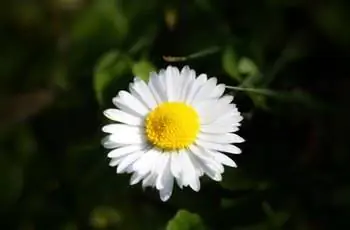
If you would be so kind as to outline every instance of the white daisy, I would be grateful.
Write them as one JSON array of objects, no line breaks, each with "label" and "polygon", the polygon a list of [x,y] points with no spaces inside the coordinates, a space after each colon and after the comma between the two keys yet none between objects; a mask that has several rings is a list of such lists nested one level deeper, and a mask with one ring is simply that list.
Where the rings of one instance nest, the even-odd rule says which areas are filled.
[{"label": "white daisy", "polygon": [[186,66],[180,72],[177,68],[169,66],[166,70],[162,70],[158,73],[151,73],[148,84],[137,77],[129,88],[130,92],[122,91],[112,101],[120,109],[108,109],[104,111],[104,115],[117,123],[104,126],[102,130],[109,135],[103,139],[102,143],[105,148],[112,149],[107,155],[111,159],[110,166],[117,166],[117,173],[133,173],[129,184],[134,185],[141,181],[144,188],[148,186],[154,187],[159,191],[161,200],[165,201],[170,198],[175,180],[180,188],[189,186],[195,191],[200,191],[200,182],[199,178],[205,174],[215,181],[221,181],[224,170],[223,165],[236,167],[235,162],[223,153],[240,154],[241,150],[232,144],[245,141],[239,136],[234,134],[239,128],[242,117],[234,104],[232,96],[224,95],[225,84],[217,84],[217,78],[207,78],[207,74],[201,74],[197,77],[195,71]]}]

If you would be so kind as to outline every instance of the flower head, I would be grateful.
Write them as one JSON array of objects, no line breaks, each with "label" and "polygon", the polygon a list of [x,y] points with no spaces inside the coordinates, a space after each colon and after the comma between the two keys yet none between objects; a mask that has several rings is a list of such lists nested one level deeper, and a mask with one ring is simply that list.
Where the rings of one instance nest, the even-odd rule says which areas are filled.
[{"label": "flower head", "polygon": [[205,174],[215,181],[221,181],[224,170],[223,165],[236,167],[235,162],[224,153],[238,154],[242,151],[233,144],[243,142],[242,138],[234,134],[239,128],[242,117],[235,104],[232,103],[234,97],[224,94],[225,84],[217,84],[217,78],[208,78],[206,74],[201,74],[197,77],[195,71],[186,66],[180,72],[177,68],[169,66],[166,70],[162,70],[158,73],[151,73],[148,83],[136,77],[129,87],[130,92],[122,91],[112,100],[117,109],[108,109],[104,111],[104,115],[117,123],[104,126],[102,130],[109,135],[103,139],[102,143],[105,148],[112,149],[107,156],[111,158],[110,166],[117,166],[117,173],[132,173],[130,184],[134,185],[142,181],[142,187],[154,187],[159,191],[162,202],[168,200],[172,193],[175,180],[180,188],[189,186],[195,191],[200,191],[200,182],[199,178]]}]

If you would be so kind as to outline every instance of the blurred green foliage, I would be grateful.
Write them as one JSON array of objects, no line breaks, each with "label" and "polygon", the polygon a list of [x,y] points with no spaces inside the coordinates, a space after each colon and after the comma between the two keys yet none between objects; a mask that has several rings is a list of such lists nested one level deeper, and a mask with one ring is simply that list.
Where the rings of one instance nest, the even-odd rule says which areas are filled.
[{"label": "blurred green foliage", "polygon": [[[210,0],[170,1],[150,0],[146,2],[134,0],[14,0],[0,3],[0,212],[1,217],[0,229],[42,230],[55,229],[71,230],[82,229],[172,229],[264,230],[269,229],[295,229],[299,230],[346,229],[350,227],[350,190],[349,145],[348,136],[349,126],[350,50],[349,2],[345,0],[324,1],[276,0]],[[116,175],[115,169],[108,167],[107,151],[100,146],[102,135],[100,129],[106,122],[101,113],[104,109],[112,106],[111,99],[119,90],[127,88],[134,75],[146,80],[150,71],[164,68],[169,64],[181,67],[188,64],[199,73],[207,73],[232,87],[227,93],[235,95],[235,101],[245,117],[240,133],[247,141],[241,145],[244,154],[234,157],[239,169],[225,169],[223,181],[217,184],[204,177],[201,191],[197,194],[189,189],[175,189],[173,197],[166,203],[160,202],[157,192],[150,189],[144,191],[138,186],[129,187],[129,175]]]},{"label": "blurred green foliage", "polygon": [[166,229],[167,230],[204,230],[205,228],[203,224],[199,215],[197,214],[193,214],[185,210],[179,210],[174,218],[168,222]]}]

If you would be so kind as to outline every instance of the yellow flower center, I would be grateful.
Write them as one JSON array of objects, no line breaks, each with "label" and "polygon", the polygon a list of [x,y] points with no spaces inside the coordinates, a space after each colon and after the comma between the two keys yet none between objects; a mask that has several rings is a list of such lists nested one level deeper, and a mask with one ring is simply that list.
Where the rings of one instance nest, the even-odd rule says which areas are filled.
[{"label": "yellow flower center", "polygon": [[194,142],[199,131],[199,118],[197,112],[190,106],[180,102],[166,102],[161,104],[151,112],[149,114],[146,118],[145,124],[145,128],[146,136],[151,144],[159,148],[165,150],[174,150],[186,148]]}]

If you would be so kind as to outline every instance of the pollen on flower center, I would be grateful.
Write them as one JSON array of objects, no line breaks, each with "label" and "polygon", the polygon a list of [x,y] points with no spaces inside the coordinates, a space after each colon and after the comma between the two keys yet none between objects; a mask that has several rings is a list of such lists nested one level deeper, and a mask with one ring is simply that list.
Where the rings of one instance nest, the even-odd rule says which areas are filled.
[{"label": "pollen on flower center", "polygon": [[153,110],[146,118],[145,124],[145,128],[146,136],[150,143],[157,147],[161,149],[168,150],[175,150],[185,148],[192,144],[195,140],[197,136],[200,127],[198,114],[192,107],[184,103],[180,102],[165,102]]}]

